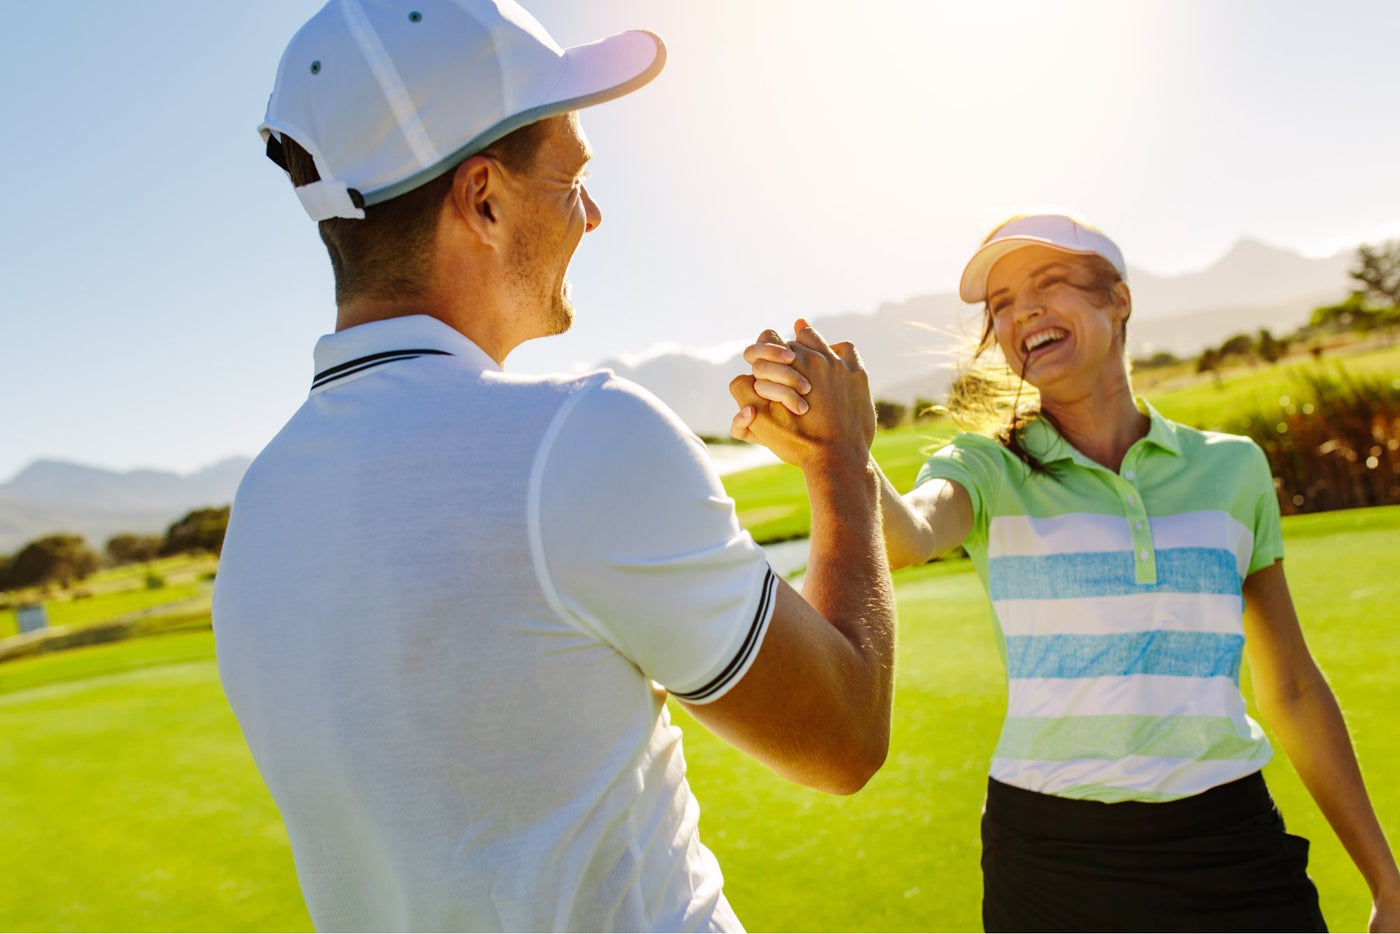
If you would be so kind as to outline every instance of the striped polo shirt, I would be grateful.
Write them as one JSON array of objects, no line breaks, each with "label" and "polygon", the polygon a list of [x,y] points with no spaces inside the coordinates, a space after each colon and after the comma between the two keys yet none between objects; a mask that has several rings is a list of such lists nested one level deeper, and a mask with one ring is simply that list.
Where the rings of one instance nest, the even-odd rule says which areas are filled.
[{"label": "striped polo shirt", "polygon": [[981,435],[961,434],[927,461],[915,484],[942,477],[965,487],[973,504],[974,527],[965,544],[992,602],[1008,684],[1008,709],[990,771],[997,781],[1039,792],[1095,801],[1163,801],[1185,797],[1254,773],[1272,757],[1264,732],[1247,714],[1238,681],[1244,644],[1242,581],[1283,556],[1278,504],[1264,452],[1247,438],[1196,430],[1164,419],[1143,400],[1137,402],[1152,421],[1148,434],[1129,449],[1117,474],[1078,452],[1043,419],[1027,427],[1023,442],[1051,471],[1034,474],[1006,447]]}]

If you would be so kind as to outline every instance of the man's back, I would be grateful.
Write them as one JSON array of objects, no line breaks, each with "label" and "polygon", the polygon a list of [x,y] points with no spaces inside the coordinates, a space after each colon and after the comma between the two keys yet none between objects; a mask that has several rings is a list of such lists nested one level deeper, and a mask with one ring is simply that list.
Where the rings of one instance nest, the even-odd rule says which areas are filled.
[{"label": "man's back", "polygon": [[[698,810],[685,782],[679,732],[670,726],[657,680],[704,689],[721,673],[732,683],[743,672],[742,646],[760,640],[773,585],[750,539],[716,518],[713,528],[664,531],[708,595],[700,634],[663,635],[655,646],[607,615],[613,575],[658,566],[642,532],[635,556],[596,525],[608,504],[579,502],[575,471],[596,472],[580,436],[614,382],[604,374],[553,380],[506,377],[474,346],[431,318],[408,318],[363,326],[322,339],[314,394],[248,471],[233,510],[216,592],[215,619],[221,677],[258,764],[287,823],[302,887],[318,928],[605,929],[738,927],[722,896],[719,868],[696,834]],[[644,426],[642,433],[666,486],[686,471],[684,440],[662,443]],[[601,547],[596,574],[570,557]],[[648,585],[642,579],[634,597],[645,615]],[[661,588],[687,600],[662,568]],[[667,446],[681,451],[679,467],[668,466]]]}]

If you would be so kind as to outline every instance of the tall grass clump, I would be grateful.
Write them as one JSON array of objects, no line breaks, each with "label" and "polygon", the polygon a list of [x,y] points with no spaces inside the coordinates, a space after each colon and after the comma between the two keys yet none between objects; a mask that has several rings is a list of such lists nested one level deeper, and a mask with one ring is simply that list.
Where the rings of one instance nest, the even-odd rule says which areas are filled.
[{"label": "tall grass clump", "polygon": [[1333,375],[1317,373],[1300,374],[1298,398],[1283,396],[1277,405],[1245,417],[1233,430],[1252,438],[1266,451],[1284,515],[1361,507],[1400,504],[1400,380],[1381,376],[1355,377],[1340,369]]}]

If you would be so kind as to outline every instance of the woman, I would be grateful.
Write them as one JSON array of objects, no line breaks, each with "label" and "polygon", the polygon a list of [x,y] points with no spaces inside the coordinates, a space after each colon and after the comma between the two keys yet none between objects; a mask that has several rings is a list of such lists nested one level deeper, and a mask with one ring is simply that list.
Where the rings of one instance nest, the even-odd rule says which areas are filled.
[{"label": "woman", "polygon": [[[1307,840],[1287,834],[1259,771],[1272,755],[1262,729],[1247,716],[1239,687],[1240,656],[1247,650],[1258,703],[1304,782],[1374,893],[1371,930],[1395,930],[1400,921],[1400,874],[1370,804],[1337,703],[1305,644],[1285,581],[1278,506],[1267,461],[1252,441],[1170,423],[1133,394],[1124,347],[1131,302],[1122,253],[1102,231],[1069,216],[1015,216],[993,231],[967,265],[959,290],[964,301],[984,304],[985,326],[977,357],[997,349],[1040,404],[1015,413],[996,438],[962,433],[925,463],[913,491],[902,497],[884,480],[882,506],[887,551],[894,567],[923,562],[962,544],[971,556],[992,601],[1008,677],[1008,710],[993,759],[983,820],[984,923],[987,930],[1326,930],[1314,887],[1306,874]],[[781,404],[796,415],[807,408],[802,341],[782,346],[769,331],[747,351],[758,399],[735,416],[733,435],[748,439],[750,424]]]}]

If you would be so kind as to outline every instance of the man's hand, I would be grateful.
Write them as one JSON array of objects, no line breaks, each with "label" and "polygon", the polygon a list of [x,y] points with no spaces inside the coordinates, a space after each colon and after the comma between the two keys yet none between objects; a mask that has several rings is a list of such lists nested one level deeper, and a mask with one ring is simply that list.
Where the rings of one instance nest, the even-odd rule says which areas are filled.
[{"label": "man's hand", "polygon": [[802,318],[795,323],[796,341],[784,346],[776,333],[768,330],[744,353],[755,372],[736,377],[730,384],[730,392],[741,407],[730,427],[735,439],[761,442],[786,462],[805,468],[832,457],[866,460],[877,422],[866,373],[851,342],[830,345]]}]

